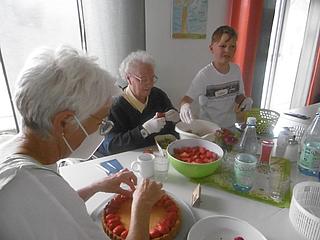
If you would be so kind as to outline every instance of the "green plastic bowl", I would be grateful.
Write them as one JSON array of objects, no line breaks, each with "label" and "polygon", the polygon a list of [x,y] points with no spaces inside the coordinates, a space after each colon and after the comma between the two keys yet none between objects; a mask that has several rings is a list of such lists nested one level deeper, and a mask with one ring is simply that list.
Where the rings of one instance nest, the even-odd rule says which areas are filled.
[{"label": "green plastic bowl", "polygon": [[[200,178],[208,176],[213,174],[217,170],[221,163],[222,158],[224,153],[220,146],[207,140],[201,139],[181,139],[173,142],[169,144],[167,150],[168,154],[168,158],[172,166],[179,172],[183,175],[189,178]],[[199,146],[204,147],[209,150],[216,153],[220,157],[216,161],[209,163],[188,163],[177,159],[173,157],[175,148],[188,147],[194,147]]]}]

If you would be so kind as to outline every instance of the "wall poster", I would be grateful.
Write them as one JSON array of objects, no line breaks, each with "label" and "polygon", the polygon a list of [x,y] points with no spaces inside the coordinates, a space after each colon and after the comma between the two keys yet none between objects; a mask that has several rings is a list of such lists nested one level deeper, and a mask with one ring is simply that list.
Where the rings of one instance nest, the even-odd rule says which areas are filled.
[{"label": "wall poster", "polygon": [[208,0],[172,0],[172,38],[179,39],[205,39],[206,37],[207,14],[208,4]]}]

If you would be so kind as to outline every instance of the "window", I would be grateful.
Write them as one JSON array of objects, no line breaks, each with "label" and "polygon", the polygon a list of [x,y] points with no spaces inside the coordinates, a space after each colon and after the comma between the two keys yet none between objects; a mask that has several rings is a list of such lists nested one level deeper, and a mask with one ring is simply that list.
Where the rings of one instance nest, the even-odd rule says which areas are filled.
[{"label": "window", "polygon": [[[99,1],[89,1],[77,0],[71,1],[57,0],[53,1],[33,0],[0,0],[0,48],[2,52],[3,60],[0,65],[4,67],[5,71],[0,70],[0,99],[1,103],[0,114],[0,133],[5,130],[16,129],[15,116],[18,112],[14,112],[10,102],[10,93],[14,96],[14,91],[15,81],[27,57],[34,49],[44,45],[53,48],[63,44],[71,45],[76,48],[87,50],[92,55],[98,56],[100,64],[113,74],[117,74],[118,70],[118,66],[122,59],[132,51],[145,48],[144,0],[129,1],[125,0]],[[7,84],[6,83],[5,73],[8,79]]]},{"label": "window", "polygon": [[277,1],[274,20],[272,30],[266,71],[263,91],[262,102],[263,107],[270,108],[280,112],[290,108],[291,98],[294,86],[297,66],[302,45],[304,32],[308,10],[309,0],[297,1],[292,1]]},{"label": "window", "polygon": [[[71,1],[57,0],[53,1],[31,0],[0,0],[0,37],[2,57],[2,64],[6,72],[0,71],[0,99],[1,103],[0,118],[0,132],[6,130],[16,129],[13,109],[10,102],[10,96],[8,90],[14,95],[14,91],[15,81],[28,55],[36,48],[40,46],[56,47],[63,44],[71,45],[77,48],[81,49],[81,44],[77,5],[77,1]],[[4,74],[6,74],[8,82],[8,88],[7,88]]]},{"label": "window", "polygon": [[305,106],[307,95],[309,88],[314,61],[315,51],[315,46],[317,42],[319,30],[319,3],[314,0],[282,0],[277,1],[271,36],[269,51],[264,83],[261,107],[265,108],[269,108],[277,111],[282,112],[288,109]]},{"label": "window", "polygon": [[0,100],[1,104],[0,119],[0,132],[7,131],[11,131],[15,132],[17,127],[15,123],[15,120],[13,115],[12,106],[10,100],[9,90],[7,87],[7,83],[5,79],[4,71],[0,71]]}]

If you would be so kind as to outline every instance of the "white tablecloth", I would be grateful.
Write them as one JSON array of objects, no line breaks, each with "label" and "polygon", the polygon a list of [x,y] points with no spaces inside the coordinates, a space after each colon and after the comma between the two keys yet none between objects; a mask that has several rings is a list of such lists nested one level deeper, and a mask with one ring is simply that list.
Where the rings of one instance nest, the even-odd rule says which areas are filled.
[{"label": "white tablecloth", "polygon": [[[256,228],[269,240],[298,240],[303,239],[292,226],[288,214],[290,209],[282,209],[263,203],[252,200],[203,185],[202,188],[201,203],[199,208],[191,208],[198,219],[213,215],[229,215],[246,221]],[[110,156],[86,162],[68,166],[61,168],[61,174],[70,184],[73,188],[77,189],[105,176],[105,173],[95,165],[101,161],[117,158],[123,166],[129,168],[131,163],[141,152],[141,150],[136,150]],[[197,184],[191,182],[179,173],[171,166],[170,167],[168,180],[164,184],[164,189],[172,193],[190,205],[191,195]],[[98,193],[90,199],[86,203],[89,214],[103,201],[111,195],[103,193]]]},{"label": "white tablecloth", "polygon": [[[191,208],[198,219],[213,215],[229,215],[246,221],[257,229],[269,240],[299,240],[304,239],[293,227],[289,219],[289,209],[282,209],[263,203],[252,200],[203,185],[202,188],[201,203],[199,208]],[[115,158],[119,160],[123,166],[129,168],[132,161],[136,159],[139,154],[141,154],[141,150],[137,150],[118,154],[78,164],[68,166],[61,168],[61,174],[70,184],[73,188],[77,189],[106,175],[101,169],[96,166],[99,162]],[[164,189],[190,205],[191,200],[191,195],[197,184],[191,182],[170,166],[169,175],[168,179],[164,185]],[[291,112],[303,114],[310,116],[310,119],[304,120],[289,116],[282,113],[278,123],[278,127],[294,127],[299,126],[306,128],[311,122],[320,106],[320,103],[297,109],[293,109],[286,112]],[[98,193],[90,199],[86,203],[89,214],[97,208],[104,200],[111,195],[103,193]],[[317,181],[317,179],[309,177],[303,177],[297,173],[295,164],[293,164],[291,175],[292,180],[292,184],[306,180]]]}]

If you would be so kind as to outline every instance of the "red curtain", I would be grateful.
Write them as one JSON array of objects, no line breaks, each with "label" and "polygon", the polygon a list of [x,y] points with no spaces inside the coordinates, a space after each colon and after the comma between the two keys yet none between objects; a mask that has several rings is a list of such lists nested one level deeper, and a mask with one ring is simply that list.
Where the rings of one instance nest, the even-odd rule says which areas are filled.
[{"label": "red curtain", "polygon": [[263,10],[264,0],[229,0],[229,25],[233,27],[237,31],[238,35],[237,48],[234,59],[234,62],[238,64],[242,72],[243,80],[244,80],[245,92],[247,96],[251,96],[252,91],[252,87],[256,56],[259,40]]},{"label": "red curtain", "polygon": [[310,87],[309,90],[307,101],[307,105],[309,105],[315,103],[320,102],[320,49],[319,47],[320,43],[320,39],[318,38],[317,52],[316,57],[315,64],[313,70]]}]

